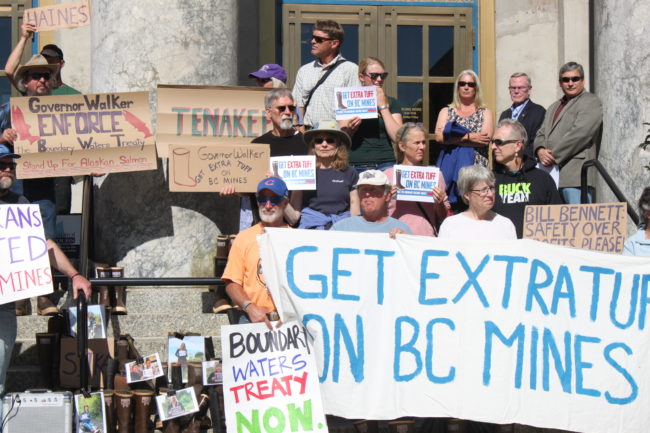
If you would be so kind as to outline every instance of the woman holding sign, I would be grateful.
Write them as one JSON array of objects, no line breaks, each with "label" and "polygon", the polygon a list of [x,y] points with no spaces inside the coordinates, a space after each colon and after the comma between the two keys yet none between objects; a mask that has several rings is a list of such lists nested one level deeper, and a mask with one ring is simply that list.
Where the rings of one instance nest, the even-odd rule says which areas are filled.
[{"label": "woman holding sign", "polygon": [[[439,226],[451,210],[445,191],[445,182],[443,176],[438,176],[438,186],[432,188],[432,196],[431,201],[427,202],[396,200],[396,194],[399,182],[394,181],[393,192],[393,198],[389,205],[389,216],[398,219],[408,225],[414,235],[437,236]],[[409,166],[423,166],[424,155],[428,153],[428,142],[424,125],[408,122],[397,131],[398,138],[395,153],[398,164]],[[394,174],[396,170],[392,167],[385,170],[386,175],[391,179],[395,179]]]},{"label": "woman holding sign", "polygon": [[350,119],[344,129],[352,138],[352,146],[350,154],[350,164],[360,173],[366,170],[373,169],[382,170],[391,166],[395,163],[393,145],[396,140],[396,134],[402,123],[402,112],[398,101],[394,98],[387,96],[382,88],[388,75],[381,60],[374,57],[366,57],[359,62],[359,80],[363,86],[375,86],[377,93],[377,103],[378,117],[374,119],[361,119],[357,117]]},{"label": "woman holding sign", "polygon": [[287,208],[286,215],[290,223],[294,223],[300,220],[298,228],[309,229],[328,229],[338,220],[360,214],[359,200],[357,192],[352,188],[358,182],[358,175],[354,168],[348,166],[348,154],[351,142],[350,137],[344,132],[339,129],[337,123],[333,121],[320,121],[315,124],[313,129],[305,132],[304,138],[308,146],[308,154],[316,156],[316,190],[300,191],[293,191],[291,195],[291,209]]}]

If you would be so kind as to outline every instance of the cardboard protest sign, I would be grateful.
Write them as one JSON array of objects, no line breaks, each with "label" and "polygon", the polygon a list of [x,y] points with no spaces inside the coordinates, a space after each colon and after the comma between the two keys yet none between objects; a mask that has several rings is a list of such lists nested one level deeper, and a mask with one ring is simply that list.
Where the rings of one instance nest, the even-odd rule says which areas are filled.
[{"label": "cardboard protest sign", "polygon": [[[88,344],[89,378],[88,384],[92,387],[99,387],[102,376],[106,374],[108,360],[114,357],[114,338],[106,338],[104,339],[89,339]],[[79,388],[79,357],[77,351],[77,338],[62,338],[60,349],[60,385],[64,388]]]},{"label": "cardboard protest sign", "polygon": [[316,162],[315,155],[307,155],[305,156],[290,156],[274,157],[270,158],[270,164],[269,169],[273,176],[282,178],[285,182],[289,190],[316,190]]},{"label": "cardboard protest sign", "polygon": [[177,145],[170,145],[169,174],[169,191],[215,192],[219,191],[225,186],[232,185],[236,187],[237,192],[255,192],[258,182],[265,177],[269,166],[270,148],[268,144],[226,144],[221,143],[195,146]]},{"label": "cardboard protest sign", "polygon": [[16,152],[23,156],[18,162],[17,178],[33,178],[150,170],[156,169],[157,163],[147,92],[25,97],[11,98],[11,111],[12,125],[19,135],[14,145]]},{"label": "cardboard protest sign", "polygon": [[599,203],[597,204],[547,205],[525,206],[523,237],[553,244],[600,251],[622,253],[627,231],[626,220],[627,216],[625,203]]},{"label": "cardboard protest sign", "polygon": [[157,125],[156,140],[159,157],[169,157],[169,145],[174,144],[187,146],[220,143],[250,143],[254,138],[264,134],[273,127],[265,117],[264,98],[269,89],[254,87],[185,86],[159,85],[157,91]]},{"label": "cardboard protest sign", "polygon": [[377,234],[268,228],[258,239],[265,280],[283,321],[300,320],[313,340],[326,413],[353,419],[393,419],[403,417],[453,417],[503,424],[516,423],[578,432],[605,433],[616,431],[645,432],[650,421],[650,373],[646,367],[650,344],[648,336],[650,299],[650,259],[561,247],[528,240],[494,241],[460,241],[418,236]]},{"label": "cardboard protest sign", "polygon": [[91,24],[91,9],[87,0],[81,2],[57,4],[35,8],[27,9],[24,11],[23,20],[32,24],[36,27],[36,32],[48,31],[66,28],[73,28],[85,26]]},{"label": "cardboard protest sign", "polygon": [[338,87],[334,89],[334,103],[336,116],[336,120],[343,120],[358,117],[362,119],[378,118],[376,88],[373,86],[361,86],[359,87]]},{"label": "cardboard protest sign", "polygon": [[433,188],[438,186],[440,174],[439,168],[433,167],[402,165],[394,165],[392,184],[397,186],[396,200],[427,202],[431,202],[435,201],[433,194]]},{"label": "cardboard protest sign", "polygon": [[33,204],[8,205],[0,205],[0,304],[4,304],[18,300],[53,293],[52,277],[46,240],[44,233],[42,218],[38,205]]},{"label": "cardboard protest sign", "polygon": [[264,323],[222,326],[221,333],[223,364],[223,382],[226,423],[229,432],[248,432],[273,431],[277,433],[315,431],[327,433],[328,429],[322,405],[316,368],[313,357],[310,338],[301,324],[292,321],[270,331]]}]

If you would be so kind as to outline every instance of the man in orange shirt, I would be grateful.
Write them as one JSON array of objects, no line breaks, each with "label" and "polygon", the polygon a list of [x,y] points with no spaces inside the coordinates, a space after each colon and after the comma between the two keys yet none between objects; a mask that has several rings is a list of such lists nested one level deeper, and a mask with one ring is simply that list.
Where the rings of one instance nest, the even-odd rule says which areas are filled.
[{"label": "man in orange shirt", "polygon": [[221,279],[226,283],[226,290],[235,305],[239,305],[244,313],[241,317],[240,323],[257,322],[264,322],[271,328],[268,313],[277,311],[264,280],[256,236],[263,233],[266,227],[277,227],[290,228],[284,221],[284,210],[288,203],[288,190],[284,181],[276,177],[270,177],[262,180],[258,185],[256,197],[259,205],[260,222],[253,226],[240,232],[237,236],[230,251],[227,264]]}]

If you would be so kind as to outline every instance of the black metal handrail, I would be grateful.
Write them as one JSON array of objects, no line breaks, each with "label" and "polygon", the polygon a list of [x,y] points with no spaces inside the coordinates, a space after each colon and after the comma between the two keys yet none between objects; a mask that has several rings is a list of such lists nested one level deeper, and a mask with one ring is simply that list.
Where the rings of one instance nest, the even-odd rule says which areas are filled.
[{"label": "black metal handrail", "polygon": [[220,278],[212,277],[169,277],[167,278],[91,278],[89,280],[93,286],[209,286],[223,284],[222,280]]},{"label": "black metal handrail", "polygon": [[639,217],[634,208],[634,206],[630,203],[601,163],[596,160],[589,160],[582,165],[581,172],[581,203],[588,203],[588,184],[587,179],[588,169],[591,167],[595,167],[616,197],[619,202],[625,202],[627,205],[627,213],[636,225],[638,226],[640,221]]}]

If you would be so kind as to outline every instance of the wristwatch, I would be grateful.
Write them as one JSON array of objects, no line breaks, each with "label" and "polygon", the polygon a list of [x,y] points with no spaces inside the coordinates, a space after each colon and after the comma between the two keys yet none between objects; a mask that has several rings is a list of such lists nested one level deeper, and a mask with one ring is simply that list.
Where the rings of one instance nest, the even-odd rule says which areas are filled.
[{"label": "wristwatch", "polygon": [[377,108],[379,109],[377,110],[381,111],[385,109],[388,109],[389,107],[389,105],[383,105]]}]

